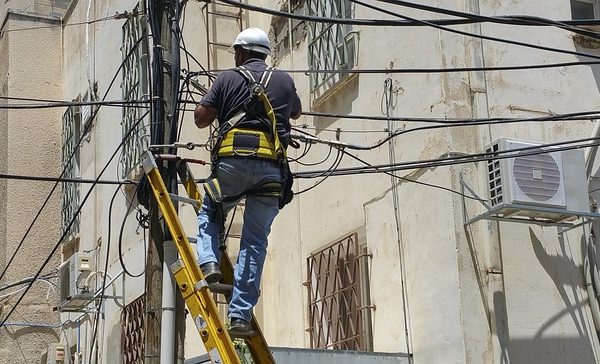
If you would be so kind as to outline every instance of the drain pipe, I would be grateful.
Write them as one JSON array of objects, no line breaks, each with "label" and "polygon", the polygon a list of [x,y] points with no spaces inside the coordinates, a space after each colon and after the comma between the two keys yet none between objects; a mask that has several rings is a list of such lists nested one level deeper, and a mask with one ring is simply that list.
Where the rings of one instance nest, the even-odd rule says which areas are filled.
[{"label": "drain pipe", "polygon": [[161,333],[161,341],[160,364],[174,364],[175,356],[175,319],[176,297],[176,284],[171,273],[170,268],[171,264],[178,258],[173,240],[164,241],[163,281],[162,292],[162,310]]}]

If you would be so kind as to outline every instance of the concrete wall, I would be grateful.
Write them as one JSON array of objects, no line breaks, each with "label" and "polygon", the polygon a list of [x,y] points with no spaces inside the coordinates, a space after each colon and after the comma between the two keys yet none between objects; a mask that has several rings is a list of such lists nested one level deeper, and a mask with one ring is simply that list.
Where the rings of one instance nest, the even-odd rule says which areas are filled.
[{"label": "concrete wall", "polygon": [[[4,34],[0,40],[2,50],[1,70],[2,96],[47,99],[60,99],[62,95],[61,27],[34,31],[17,31]],[[2,141],[0,163],[3,173],[38,176],[57,176],[60,172],[60,153],[61,109],[33,110],[12,110],[2,112],[0,131]],[[0,363],[29,363],[38,361],[48,343],[60,341],[60,331],[51,327],[59,323],[59,318],[51,308],[56,305],[56,291],[42,282],[37,282],[8,320],[7,326],[0,329]],[[2,214],[0,226],[1,267],[4,271],[6,261],[13,253],[52,187],[51,182],[2,181],[0,200],[2,208]],[[58,241],[60,226],[60,187],[49,202],[2,280],[2,284],[8,284],[34,275]],[[2,30],[61,24],[56,19],[10,13]],[[11,309],[18,298],[18,294],[2,299],[1,305],[4,313]],[[61,261],[57,253],[44,270],[44,274],[56,269]],[[21,323],[31,323],[51,326],[46,328],[17,325]],[[13,292],[14,288],[1,293]]]}]

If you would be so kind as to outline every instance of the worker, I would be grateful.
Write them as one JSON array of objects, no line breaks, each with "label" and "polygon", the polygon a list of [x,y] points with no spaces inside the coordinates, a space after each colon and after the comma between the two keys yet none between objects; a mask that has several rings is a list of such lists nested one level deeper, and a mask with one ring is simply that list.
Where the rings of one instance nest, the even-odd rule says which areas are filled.
[{"label": "worker", "polygon": [[[274,219],[278,213],[282,204],[289,201],[291,177],[285,156],[285,150],[289,144],[291,127],[289,119],[298,119],[301,114],[301,104],[292,78],[286,72],[274,70],[264,62],[272,50],[266,33],[258,28],[248,28],[239,33],[230,49],[234,56],[236,67],[221,73],[194,111],[195,123],[200,128],[208,127],[215,119],[219,121],[217,143],[212,152],[213,161],[211,179],[212,192],[208,188],[198,219],[199,228],[197,248],[199,265],[206,281],[210,283],[218,282],[222,277],[219,264],[220,258],[220,238],[227,213],[245,196],[243,223],[238,259],[234,269],[234,286],[228,312],[231,331],[244,332],[251,331],[252,310],[258,301],[260,281],[267,250],[267,239]],[[269,121],[267,106],[257,98],[253,91],[259,92],[262,88],[267,96],[276,120],[276,126]]]}]

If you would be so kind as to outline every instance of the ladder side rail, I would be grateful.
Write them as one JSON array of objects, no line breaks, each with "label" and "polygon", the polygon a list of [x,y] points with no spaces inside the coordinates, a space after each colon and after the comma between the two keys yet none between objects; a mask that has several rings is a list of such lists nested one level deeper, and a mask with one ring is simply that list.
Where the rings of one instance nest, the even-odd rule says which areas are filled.
[{"label": "ladder side rail", "polygon": [[154,195],[180,255],[180,260],[174,264],[173,273],[190,312],[198,328],[202,340],[211,358],[218,356],[220,362],[227,364],[240,364],[240,360],[230,337],[219,315],[216,305],[206,284],[202,275],[191,247],[157,166],[151,154],[147,152],[143,157],[142,164]]}]

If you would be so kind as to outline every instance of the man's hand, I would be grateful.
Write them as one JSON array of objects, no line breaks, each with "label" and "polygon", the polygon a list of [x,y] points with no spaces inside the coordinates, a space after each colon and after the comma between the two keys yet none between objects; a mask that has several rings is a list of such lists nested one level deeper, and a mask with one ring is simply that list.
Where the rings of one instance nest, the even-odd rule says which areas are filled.
[{"label": "man's hand", "polygon": [[196,124],[198,128],[204,128],[212,124],[216,118],[218,113],[216,108],[210,106],[206,106],[198,105],[194,111],[195,124]]}]

